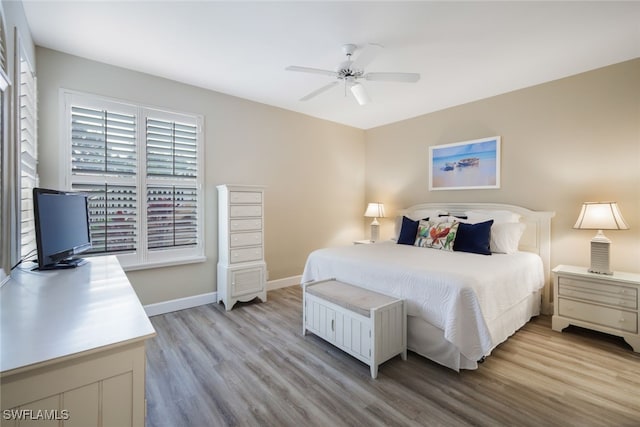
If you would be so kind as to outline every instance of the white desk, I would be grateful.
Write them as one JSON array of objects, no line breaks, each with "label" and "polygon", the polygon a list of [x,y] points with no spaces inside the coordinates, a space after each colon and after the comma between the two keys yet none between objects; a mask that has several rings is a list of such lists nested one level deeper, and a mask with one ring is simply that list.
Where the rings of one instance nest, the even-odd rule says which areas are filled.
[{"label": "white desk", "polygon": [[[99,425],[143,426],[145,411],[145,340],[155,336],[155,331],[115,256],[89,258],[88,263],[75,269],[46,271],[42,272],[19,268],[14,270],[9,281],[0,290],[0,373],[2,398],[1,403],[2,409],[32,410],[47,409],[66,425]],[[2,419],[2,425],[14,425],[14,420]],[[37,412],[23,412],[25,416],[37,415]]]}]

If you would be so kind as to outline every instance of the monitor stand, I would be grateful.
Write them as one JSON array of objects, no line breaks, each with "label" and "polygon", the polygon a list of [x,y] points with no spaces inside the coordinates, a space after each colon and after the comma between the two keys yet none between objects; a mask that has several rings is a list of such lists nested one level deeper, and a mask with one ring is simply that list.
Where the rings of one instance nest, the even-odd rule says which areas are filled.
[{"label": "monitor stand", "polygon": [[83,265],[88,261],[83,258],[70,258],[62,260],[55,264],[48,265],[43,267],[37,267],[33,270],[37,270],[41,271],[44,270],[67,269],[75,268],[79,266]]}]

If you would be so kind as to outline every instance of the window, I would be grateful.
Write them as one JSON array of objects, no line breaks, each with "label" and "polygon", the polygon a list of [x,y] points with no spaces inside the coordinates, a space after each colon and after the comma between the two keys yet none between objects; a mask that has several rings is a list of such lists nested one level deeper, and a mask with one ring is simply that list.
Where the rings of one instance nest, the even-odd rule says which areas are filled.
[{"label": "window", "polygon": [[64,107],[67,165],[67,187],[90,194],[90,220],[93,254],[117,254],[123,266],[130,269],[161,265],[200,261],[204,259],[203,224],[203,152],[202,117],[151,108],[64,91]]}]

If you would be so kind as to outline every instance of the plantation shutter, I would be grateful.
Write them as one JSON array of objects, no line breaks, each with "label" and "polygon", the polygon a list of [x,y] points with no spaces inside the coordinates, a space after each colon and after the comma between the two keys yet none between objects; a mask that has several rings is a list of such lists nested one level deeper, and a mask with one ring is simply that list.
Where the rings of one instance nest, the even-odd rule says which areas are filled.
[{"label": "plantation shutter", "polygon": [[4,24],[4,18],[0,12],[0,66],[2,70],[6,75],[7,69],[7,61],[6,40]]},{"label": "plantation shutter", "polygon": [[172,187],[149,187],[147,194],[147,230],[148,246],[151,249],[197,245],[198,239],[197,192],[196,188],[180,187],[170,186]]},{"label": "plantation shutter", "polygon": [[89,194],[89,215],[92,244],[91,252],[95,254],[116,254],[121,265],[127,269],[133,269],[204,261],[202,169],[203,153],[202,116],[162,110],[70,91],[64,91],[64,133],[68,142],[68,163],[66,183],[71,189]]},{"label": "plantation shutter", "polygon": [[196,183],[198,171],[197,164],[197,136],[198,130],[196,124],[191,124],[148,117],[146,129],[147,173],[149,183],[147,187],[147,244],[149,249],[158,249],[189,246],[196,246],[198,242],[198,193]]},{"label": "plantation shutter", "polygon": [[22,58],[20,59],[19,114],[20,165],[21,213],[20,225],[21,235],[21,259],[34,253],[36,249],[35,234],[35,227],[33,207],[33,188],[38,186],[37,163],[37,88],[35,76],[28,62]]},{"label": "plantation shutter", "polygon": [[72,189],[85,192],[89,195],[89,216],[92,245],[91,253],[131,252],[136,250],[137,232],[137,214],[138,202],[136,184],[137,161],[136,140],[136,118],[134,114],[80,106],[71,106],[71,167],[73,178]]},{"label": "plantation shutter", "polygon": [[136,223],[137,201],[136,186],[131,186],[108,184],[83,184],[75,183],[72,188],[76,191],[81,191],[89,195],[89,216],[92,245],[91,253],[110,253],[127,251],[134,251],[136,247]]},{"label": "plantation shutter", "polygon": [[175,177],[188,177],[195,178],[197,174],[197,129],[195,125],[184,124],[154,119],[148,119],[146,140],[147,154],[147,175],[152,176]]},{"label": "plantation shutter", "polygon": [[134,115],[73,106],[72,111],[72,174],[77,175],[89,174],[96,175],[131,176],[136,174],[137,167],[136,150],[136,121]]}]

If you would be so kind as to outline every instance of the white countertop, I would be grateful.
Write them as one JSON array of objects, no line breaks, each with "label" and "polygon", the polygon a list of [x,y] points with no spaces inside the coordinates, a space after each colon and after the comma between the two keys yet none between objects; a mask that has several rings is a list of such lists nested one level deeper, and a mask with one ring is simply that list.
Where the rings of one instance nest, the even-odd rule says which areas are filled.
[{"label": "white countertop", "polygon": [[42,364],[48,364],[63,358],[77,357],[87,352],[123,345],[155,336],[155,332],[137,296],[115,256],[89,257],[87,263],[74,269],[42,271],[30,271],[34,264],[14,269],[8,282],[0,290],[0,377]]}]

